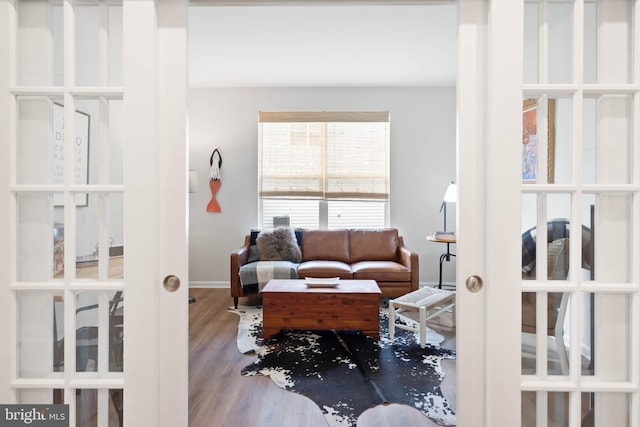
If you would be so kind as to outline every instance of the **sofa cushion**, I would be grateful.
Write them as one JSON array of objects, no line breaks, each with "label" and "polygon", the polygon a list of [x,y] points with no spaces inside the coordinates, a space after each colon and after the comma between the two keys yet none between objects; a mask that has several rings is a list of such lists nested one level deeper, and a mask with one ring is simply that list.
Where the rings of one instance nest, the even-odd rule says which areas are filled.
[{"label": "sofa cushion", "polygon": [[394,261],[398,259],[397,253],[399,240],[397,229],[352,229],[349,233],[350,254],[352,263],[363,261]]},{"label": "sofa cushion", "polygon": [[407,282],[411,280],[411,271],[403,265],[392,261],[363,261],[352,264],[351,268],[353,275],[353,279],[370,280],[375,280],[379,282]]},{"label": "sofa cushion", "polygon": [[298,267],[298,277],[301,278],[307,277],[324,278],[339,277],[342,279],[353,279],[350,265],[340,261],[311,260],[300,263]]},{"label": "sofa cushion", "polygon": [[351,263],[349,252],[349,231],[345,229],[323,230],[308,230],[306,229],[302,231],[302,261],[321,260],[336,261],[340,261],[344,263]]}]

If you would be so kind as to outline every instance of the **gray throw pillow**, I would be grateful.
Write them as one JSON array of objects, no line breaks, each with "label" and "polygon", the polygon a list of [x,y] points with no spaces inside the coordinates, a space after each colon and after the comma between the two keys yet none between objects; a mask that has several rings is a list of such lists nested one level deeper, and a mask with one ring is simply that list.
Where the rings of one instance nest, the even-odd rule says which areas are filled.
[{"label": "gray throw pillow", "polygon": [[259,257],[261,261],[288,261],[298,263],[301,261],[301,251],[298,245],[295,234],[293,229],[284,227],[277,228],[271,231],[263,231],[257,236],[256,243],[259,253]]}]

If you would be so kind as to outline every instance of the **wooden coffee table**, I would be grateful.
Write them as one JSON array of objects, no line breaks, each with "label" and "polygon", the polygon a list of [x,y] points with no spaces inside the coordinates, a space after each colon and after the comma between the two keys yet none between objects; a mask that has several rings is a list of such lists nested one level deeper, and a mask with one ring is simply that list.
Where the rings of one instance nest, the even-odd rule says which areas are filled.
[{"label": "wooden coffee table", "polygon": [[381,292],[375,280],[340,280],[336,287],[308,287],[304,279],[290,279],[286,280],[274,279],[269,281],[261,291],[263,302],[263,337],[267,338],[282,329],[327,330],[358,330],[379,340],[379,308]]}]

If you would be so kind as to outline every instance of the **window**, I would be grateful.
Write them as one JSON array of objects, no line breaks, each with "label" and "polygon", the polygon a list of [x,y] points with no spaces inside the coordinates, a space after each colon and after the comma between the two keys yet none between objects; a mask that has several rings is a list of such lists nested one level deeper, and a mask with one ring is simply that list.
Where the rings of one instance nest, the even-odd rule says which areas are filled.
[{"label": "window", "polygon": [[388,226],[389,176],[389,112],[260,112],[259,119],[259,186],[261,228],[271,228],[275,216],[289,216],[291,226],[309,228],[359,228]]}]

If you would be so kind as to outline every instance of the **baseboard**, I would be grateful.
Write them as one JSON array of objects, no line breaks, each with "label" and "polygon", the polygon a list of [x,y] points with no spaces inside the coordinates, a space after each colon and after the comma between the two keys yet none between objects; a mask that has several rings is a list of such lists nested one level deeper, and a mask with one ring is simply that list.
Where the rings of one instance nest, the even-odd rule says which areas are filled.
[{"label": "baseboard", "polygon": [[[442,283],[443,289],[450,290],[455,290],[456,286],[456,282],[444,282]],[[429,287],[437,287],[439,283],[431,282],[419,282],[419,286],[420,288],[428,286]]]},{"label": "baseboard", "polygon": [[230,283],[226,281],[189,281],[189,288],[204,288],[225,289],[230,289]]},{"label": "baseboard", "polygon": [[[188,283],[190,288],[229,288],[231,284],[227,281],[192,281]],[[456,282],[443,282],[443,288],[450,290],[456,286]],[[437,284],[430,282],[420,282],[418,287],[423,287],[427,286],[432,287],[437,286]]]}]

